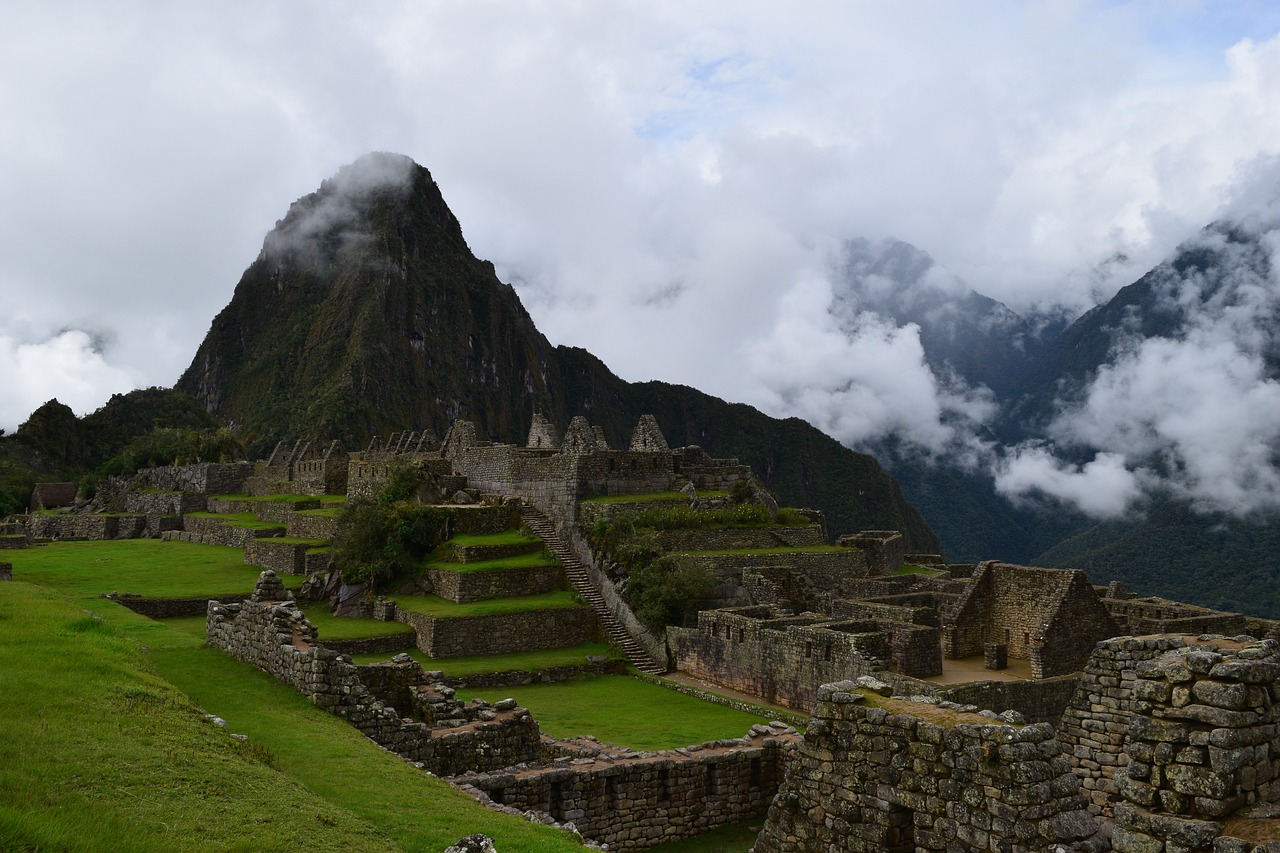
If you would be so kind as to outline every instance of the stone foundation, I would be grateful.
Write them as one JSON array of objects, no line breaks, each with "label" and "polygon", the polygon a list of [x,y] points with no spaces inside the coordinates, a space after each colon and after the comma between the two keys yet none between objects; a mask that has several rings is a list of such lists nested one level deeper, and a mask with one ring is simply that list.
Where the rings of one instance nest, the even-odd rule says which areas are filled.
[{"label": "stone foundation", "polygon": [[853,681],[823,685],[811,722],[754,849],[756,853],[915,853],[919,851],[1002,851],[1024,853],[1106,850],[1108,846],[1078,787],[1051,727],[1046,724],[1022,725],[930,704],[898,700],[866,693]]},{"label": "stone foundation", "polygon": [[[401,668],[398,679],[412,695],[411,715],[432,722],[421,722],[406,717],[372,692],[348,657],[317,643],[315,628],[299,611],[274,573],[264,570],[250,599],[237,604],[208,603],[206,635],[208,644],[256,666],[303,693],[312,703],[344,718],[371,739],[390,750],[441,775],[453,775],[468,769],[494,769],[537,759],[540,751],[540,735],[534,718],[511,702],[491,707],[484,703],[454,703],[449,688],[434,689],[418,664],[406,655],[382,666]],[[445,713],[450,714],[449,725],[432,726]]]},{"label": "stone foundation", "polygon": [[569,647],[595,640],[598,631],[594,614],[589,608],[582,607],[469,617],[434,617],[398,609],[396,620],[411,625],[417,633],[418,648],[433,658],[505,653]]},{"label": "stone foundation", "polygon": [[615,851],[632,851],[702,834],[717,827],[763,815],[776,792],[795,739],[793,731],[780,724],[754,727],[747,737],[655,753],[637,753],[601,745],[573,760],[571,751],[559,762],[486,774],[470,774],[450,780],[485,803],[518,812],[533,811],[547,815],[558,824],[571,822],[582,835]]}]

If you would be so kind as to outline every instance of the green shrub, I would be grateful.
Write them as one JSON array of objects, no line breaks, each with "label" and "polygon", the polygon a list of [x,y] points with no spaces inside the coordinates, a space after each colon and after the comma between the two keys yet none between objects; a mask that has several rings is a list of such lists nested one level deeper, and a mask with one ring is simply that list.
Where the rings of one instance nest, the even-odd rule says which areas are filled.
[{"label": "green shrub", "polygon": [[448,510],[409,502],[358,501],[346,505],[338,517],[337,528],[332,545],[344,582],[369,584],[375,591],[385,588],[391,581],[412,571],[416,562],[427,555],[448,538],[452,515]]},{"label": "green shrub", "polygon": [[628,600],[637,617],[653,628],[682,624],[686,616],[697,612],[697,605],[708,596],[714,585],[714,577],[701,565],[674,555],[664,555],[632,567],[627,587]]}]

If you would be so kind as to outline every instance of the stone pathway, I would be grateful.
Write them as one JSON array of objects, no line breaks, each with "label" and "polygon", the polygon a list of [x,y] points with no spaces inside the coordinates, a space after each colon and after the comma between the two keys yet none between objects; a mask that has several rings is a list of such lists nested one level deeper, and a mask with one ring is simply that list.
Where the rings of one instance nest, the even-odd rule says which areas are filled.
[{"label": "stone pathway", "polygon": [[656,675],[664,674],[665,670],[616,618],[593,582],[587,569],[559,537],[551,520],[535,508],[526,505],[521,508],[521,521],[543,540],[547,547],[563,566],[570,585],[589,605],[596,614],[609,642],[620,647],[631,663],[643,672]]}]

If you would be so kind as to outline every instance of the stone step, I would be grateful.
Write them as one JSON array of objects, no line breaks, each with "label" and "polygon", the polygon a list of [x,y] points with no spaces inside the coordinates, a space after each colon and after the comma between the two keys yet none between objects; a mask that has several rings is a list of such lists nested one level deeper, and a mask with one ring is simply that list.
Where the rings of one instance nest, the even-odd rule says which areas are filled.
[{"label": "stone step", "polygon": [[618,645],[630,661],[641,671],[651,674],[663,674],[665,670],[613,615],[603,597],[596,588],[587,570],[579,560],[560,539],[549,519],[533,508],[526,506],[521,509],[522,522],[543,540],[549,550],[562,564],[571,587],[588,603],[599,618],[603,632],[613,644]]}]

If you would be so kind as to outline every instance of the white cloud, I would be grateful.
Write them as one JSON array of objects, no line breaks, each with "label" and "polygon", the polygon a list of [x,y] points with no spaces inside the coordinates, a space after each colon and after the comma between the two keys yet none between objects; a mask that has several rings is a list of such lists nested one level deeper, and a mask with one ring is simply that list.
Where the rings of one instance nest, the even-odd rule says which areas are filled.
[{"label": "white cloud", "polygon": [[1043,446],[1029,444],[1009,450],[998,463],[995,481],[997,490],[1016,501],[1047,497],[1066,503],[1093,517],[1112,518],[1126,515],[1143,494],[1141,473],[1128,469],[1124,456],[1113,453],[1098,453],[1093,460],[1081,465],[1073,465],[1062,462]]},{"label": "white cloud", "polygon": [[12,433],[30,413],[55,396],[80,416],[97,409],[110,394],[126,392],[138,386],[138,375],[106,363],[89,334],[80,330],[67,330],[53,337],[38,342],[22,342],[0,334],[0,376],[7,377],[0,385],[0,412],[6,415],[0,422],[0,427]]}]

